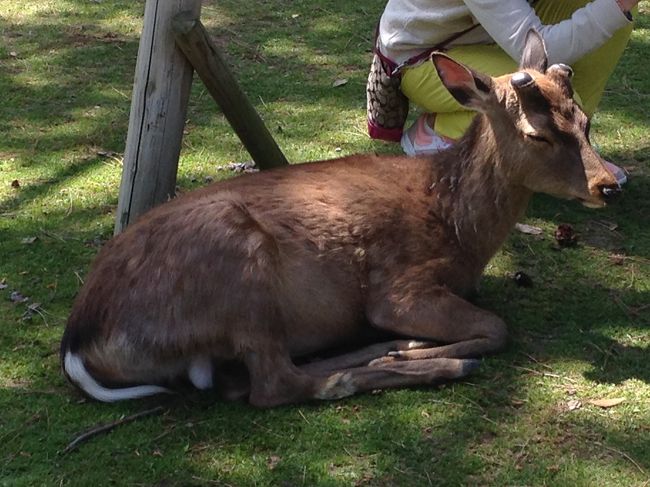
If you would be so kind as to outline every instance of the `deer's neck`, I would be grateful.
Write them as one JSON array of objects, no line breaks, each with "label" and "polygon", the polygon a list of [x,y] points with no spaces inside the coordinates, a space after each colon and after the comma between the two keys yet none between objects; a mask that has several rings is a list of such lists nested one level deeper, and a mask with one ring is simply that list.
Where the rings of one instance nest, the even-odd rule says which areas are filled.
[{"label": "deer's neck", "polygon": [[476,263],[482,268],[497,251],[504,242],[508,234],[525,212],[532,193],[521,185],[516,173],[520,156],[515,148],[507,149],[512,145],[506,134],[498,134],[485,116],[478,116],[465,137],[451,150],[445,153],[446,170],[433,175],[432,193],[436,194],[444,217],[448,225],[452,228],[461,249],[475,259]]}]

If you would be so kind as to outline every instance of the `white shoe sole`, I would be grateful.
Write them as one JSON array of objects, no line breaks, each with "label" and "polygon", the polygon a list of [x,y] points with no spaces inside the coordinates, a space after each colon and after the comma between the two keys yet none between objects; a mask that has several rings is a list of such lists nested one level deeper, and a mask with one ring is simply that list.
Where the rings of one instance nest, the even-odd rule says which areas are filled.
[{"label": "white shoe sole", "polygon": [[415,148],[408,135],[406,130],[402,135],[400,142],[400,144],[403,150],[406,155],[412,157],[416,156],[416,152]]}]

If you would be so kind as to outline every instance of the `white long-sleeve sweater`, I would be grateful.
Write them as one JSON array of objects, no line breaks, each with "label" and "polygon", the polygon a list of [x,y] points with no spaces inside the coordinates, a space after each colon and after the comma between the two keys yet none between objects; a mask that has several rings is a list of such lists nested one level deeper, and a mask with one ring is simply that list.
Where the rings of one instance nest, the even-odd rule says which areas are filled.
[{"label": "white long-sleeve sweater", "polygon": [[551,64],[560,62],[570,64],[606,42],[616,31],[630,22],[614,0],[595,0],[574,12],[571,18],[552,25],[544,25],[526,0],[389,0],[380,21],[379,45],[382,52],[397,63],[401,63],[425,49],[430,48],[476,23],[481,25],[450,45],[496,43],[516,61],[520,59],[526,34],[531,28],[535,28],[544,39]]}]

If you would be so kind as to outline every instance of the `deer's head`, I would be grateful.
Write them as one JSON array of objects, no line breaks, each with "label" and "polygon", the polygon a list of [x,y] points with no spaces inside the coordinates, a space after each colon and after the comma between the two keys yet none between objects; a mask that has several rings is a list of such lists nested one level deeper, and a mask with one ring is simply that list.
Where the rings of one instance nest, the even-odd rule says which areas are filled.
[{"label": "deer's head", "polygon": [[547,57],[543,41],[537,32],[531,30],[528,34],[519,72],[494,78],[478,73],[442,54],[432,54],[432,60],[442,81],[452,95],[460,104],[484,114],[488,123],[482,126],[489,132],[485,134],[486,150],[499,154],[496,159],[509,174],[509,180],[532,191],[546,193],[560,198],[575,199],[590,207],[604,206],[607,199],[620,192],[620,186],[589,141],[590,122],[586,114],[574,100],[571,83],[572,71],[570,67],[562,64],[547,65]]}]

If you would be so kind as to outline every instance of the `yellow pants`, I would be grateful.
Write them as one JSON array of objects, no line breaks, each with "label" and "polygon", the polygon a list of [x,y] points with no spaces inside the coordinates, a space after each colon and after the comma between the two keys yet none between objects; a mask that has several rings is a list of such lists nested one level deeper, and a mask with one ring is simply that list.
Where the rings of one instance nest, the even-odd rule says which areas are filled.
[{"label": "yellow pants", "polygon": [[[411,102],[422,107],[425,111],[436,114],[435,129],[438,134],[454,139],[459,138],[468,127],[475,113],[464,108],[451,96],[440,80],[432,63],[426,62],[413,67],[404,69],[402,77],[401,89]],[[572,65],[574,76],[572,83],[576,96],[586,113],[591,116],[595,111],[604,91],[605,86],[624,50],[632,30],[631,25],[618,30],[612,38],[599,48],[589,53]],[[499,76],[517,70],[517,63],[496,44],[489,45],[470,45],[451,48],[447,53],[452,58],[480,72],[494,76]],[[572,12],[590,2],[586,0],[540,0],[534,4],[535,11],[544,24],[554,24],[571,17]]]}]

